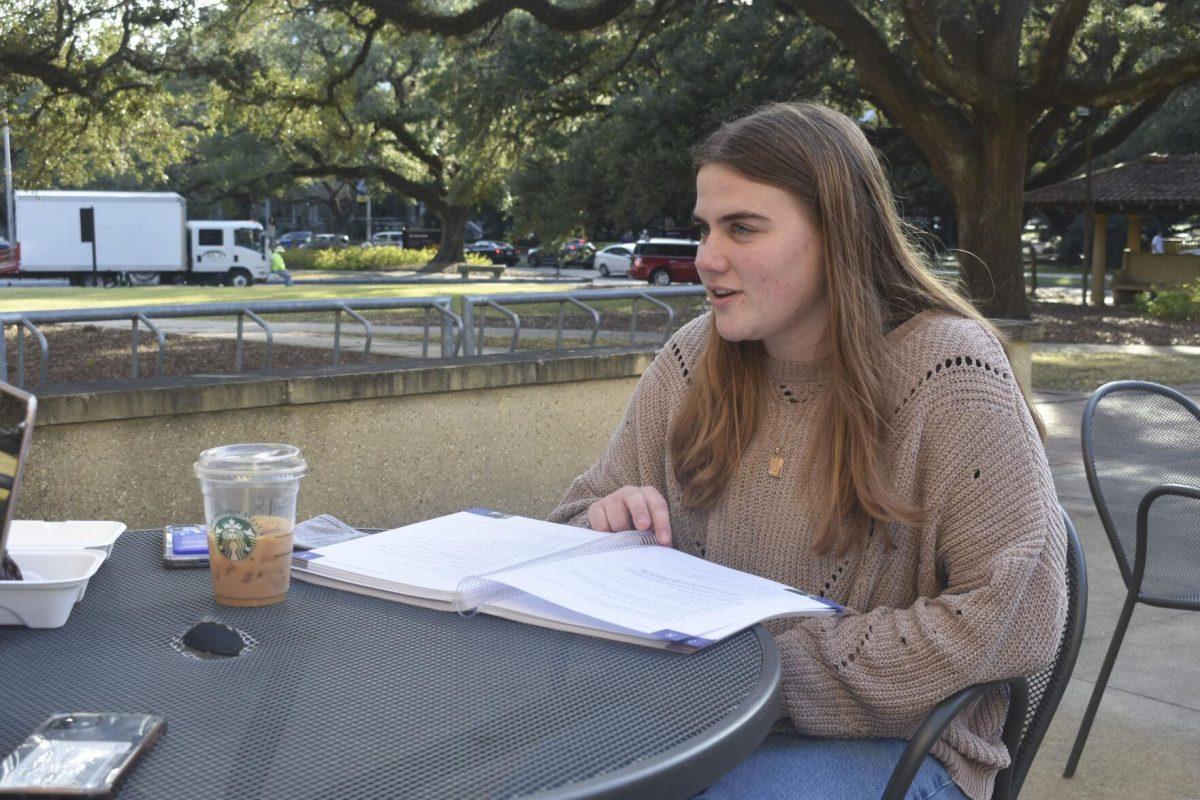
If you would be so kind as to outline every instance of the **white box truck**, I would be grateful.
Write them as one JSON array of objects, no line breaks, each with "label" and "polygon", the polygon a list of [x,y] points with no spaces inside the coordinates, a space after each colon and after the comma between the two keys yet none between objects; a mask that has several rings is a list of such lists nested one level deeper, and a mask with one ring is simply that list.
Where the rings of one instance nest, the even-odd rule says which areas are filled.
[{"label": "white box truck", "polygon": [[240,287],[267,280],[271,266],[260,223],[251,221],[187,221],[185,198],[175,193],[62,191],[19,191],[15,193],[15,224],[19,254],[18,276],[66,278],[74,285],[155,285],[159,283],[222,283]]}]

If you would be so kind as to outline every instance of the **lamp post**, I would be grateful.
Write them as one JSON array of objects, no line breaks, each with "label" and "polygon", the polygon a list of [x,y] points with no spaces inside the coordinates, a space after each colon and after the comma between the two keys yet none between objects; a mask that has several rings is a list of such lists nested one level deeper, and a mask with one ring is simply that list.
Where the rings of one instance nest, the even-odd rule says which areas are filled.
[{"label": "lamp post", "polygon": [[7,111],[3,116],[3,141],[5,177],[6,227],[6,232],[11,244],[15,246],[17,241],[14,226],[14,198],[12,174],[9,123]]},{"label": "lamp post", "polygon": [[1085,106],[1081,106],[1076,109],[1076,115],[1083,120],[1085,127],[1085,180],[1084,263],[1082,272],[1081,293],[1081,304],[1087,305],[1088,282],[1093,260],[1093,233],[1095,225],[1095,219],[1092,195],[1092,144],[1093,122],[1091,109]]}]

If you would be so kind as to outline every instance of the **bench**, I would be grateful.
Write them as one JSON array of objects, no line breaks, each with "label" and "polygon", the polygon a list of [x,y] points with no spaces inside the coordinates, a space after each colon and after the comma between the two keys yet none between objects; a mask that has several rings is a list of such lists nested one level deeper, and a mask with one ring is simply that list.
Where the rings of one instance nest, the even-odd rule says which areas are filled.
[{"label": "bench", "polygon": [[1112,287],[1116,304],[1132,303],[1137,294],[1143,292],[1155,292],[1181,288],[1200,280],[1200,256],[1185,254],[1170,254],[1132,253],[1126,249],[1123,255],[1121,270],[1114,276]]},{"label": "bench", "polygon": [[461,278],[467,280],[471,272],[486,272],[490,273],[492,279],[499,279],[504,271],[506,266],[498,266],[494,265],[490,266],[462,265],[457,268]]}]

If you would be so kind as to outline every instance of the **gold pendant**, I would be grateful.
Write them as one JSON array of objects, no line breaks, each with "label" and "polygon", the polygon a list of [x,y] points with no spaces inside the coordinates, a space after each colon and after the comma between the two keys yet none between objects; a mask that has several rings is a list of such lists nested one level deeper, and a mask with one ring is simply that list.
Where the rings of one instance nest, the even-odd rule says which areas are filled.
[{"label": "gold pendant", "polygon": [[768,469],[768,475],[773,478],[781,478],[784,465],[784,460],[781,455],[781,448],[777,447],[775,452],[770,459]]}]

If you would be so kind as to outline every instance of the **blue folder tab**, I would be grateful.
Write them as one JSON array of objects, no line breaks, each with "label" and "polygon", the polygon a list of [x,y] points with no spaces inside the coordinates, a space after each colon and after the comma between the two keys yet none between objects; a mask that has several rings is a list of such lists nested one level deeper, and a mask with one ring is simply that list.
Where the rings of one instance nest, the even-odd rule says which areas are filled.
[{"label": "blue folder tab", "polygon": [[498,511],[484,508],[472,508],[467,510],[467,513],[498,519],[503,519],[508,518],[513,515]]}]

